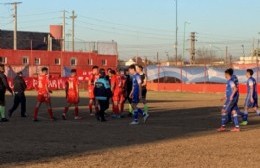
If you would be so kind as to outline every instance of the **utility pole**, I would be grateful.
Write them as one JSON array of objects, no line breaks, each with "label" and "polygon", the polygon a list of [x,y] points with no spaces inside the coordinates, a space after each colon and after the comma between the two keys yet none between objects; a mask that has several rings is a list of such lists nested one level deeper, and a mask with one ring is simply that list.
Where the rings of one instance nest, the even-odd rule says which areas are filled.
[{"label": "utility pole", "polygon": [[226,66],[228,66],[228,46],[226,46],[226,50],[225,57]]},{"label": "utility pole", "polygon": [[75,47],[75,42],[74,44],[75,36],[75,32],[74,27],[75,19],[78,17],[75,15],[75,11],[73,9],[72,14],[73,15],[69,17],[72,19],[72,50],[74,53]]},{"label": "utility pole", "polygon": [[195,52],[196,54],[195,50],[196,51],[195,47],[196,37],[195,33],[196,34],[195,32],[191,32],[191,42],[190,57],[190,64],[193,64],[194,66],[195,62]]},{"label": "utility pole", "polygon": [[14,24],[13,39],[13,49],[16,50],[17,50],[17,5],[23,3],[21,2],[15,2],[11,3],[4,3],[7,5],[12,5],[13,7],[14,12],[13,16],[14,20]]},{"label": "utility pole", "polygon": [[176,35],[175,44],[175,57],[176,67],[178,63],[178,0],[174,0],[176,1],[176,32],[175,37]]},{"label": "utility pole", "polygon": [[63,11],[63,40],[62,47],[62,51],[65,51],[66,50],[65,47],[66,49],[65,44],[66,40],[65,42],[66,38],[66,28],[65,30],[66,26],[66,12],[68,11],[64,10]]}]

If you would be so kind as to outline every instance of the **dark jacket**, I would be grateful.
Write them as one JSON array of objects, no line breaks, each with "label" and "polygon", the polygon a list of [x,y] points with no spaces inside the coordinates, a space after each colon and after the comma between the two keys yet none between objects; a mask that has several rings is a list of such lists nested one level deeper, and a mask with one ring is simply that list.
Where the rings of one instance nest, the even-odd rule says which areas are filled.
[{"label": "dark jacket", "polygon": [[10,87],[8,83],[7,78],[5,74],[0,72],[0,91],[4,93],[5,93],[7,89],[10,93],[12,93],[12,89]]},{"label": "dark jacket", "polygon": [[14,88],[15,89],[13,89],[15,93],[22,93],[26,90],[27,86],[23,78],[24,77],[22,77],[18,75],[13,79]]}]

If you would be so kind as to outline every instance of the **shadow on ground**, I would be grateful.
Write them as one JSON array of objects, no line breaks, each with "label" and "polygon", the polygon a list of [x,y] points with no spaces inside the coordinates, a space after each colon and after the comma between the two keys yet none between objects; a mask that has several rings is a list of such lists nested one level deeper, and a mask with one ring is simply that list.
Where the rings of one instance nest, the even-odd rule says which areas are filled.
[{"label": "shadow on ground", "polygon": [[[70,113],[69,120],[65,121],[59,120],[56,122],[49,122],[47,113],[44,108],[39,113],[41,121],[35,124],[30,117],[22,120],[17,112],[9,123],[0,123],[1,135],[0,151],[1,165],[6,164],[19,164],[32,161],[47,160],[53,157],[64,157],[76,154],[89,154],[98,150],[104,150],[109,148],[124,147],[132,145],[138,145],[156,142],[162,140],[185,138],[193,136],[198,136],[215,133],[215,128],[219,126],[220,119],[218,112],[219,108],[213,107],[192,108],[179,110],[164,110],[164,107],[155,107],[151,104],[153,110],[149,123],[136,126],[129,126],[130,118],[126,118],[119,120],[111,120],[106,123],[98,123],[94,118],[89,116],[87,110],[83,105],[88,101],[82,98],[81,103],[82,106],[80,112],[84,119],[80,121],[76,121],[72,120],[73,116],[71,111]],[[28,105],[27,110],[30,115],[32,115],[35,97],[28,97]],[[54,107],[61,107],[65,103],[64,99],[54,97],[52,100]],[[251,126],[246,129],[260,128],[260,120],[252,118]],[[55,115],[60,118],[62,112],[62,108],[56,108]],[[169,102],[169,107],[174,107],[174,101]],[[11,101],[9,96],[7,106],[10,107]],[[193,102],[192,101],[182,101],[188,105]],[[158,103],[159,101],[149,101]]]}]

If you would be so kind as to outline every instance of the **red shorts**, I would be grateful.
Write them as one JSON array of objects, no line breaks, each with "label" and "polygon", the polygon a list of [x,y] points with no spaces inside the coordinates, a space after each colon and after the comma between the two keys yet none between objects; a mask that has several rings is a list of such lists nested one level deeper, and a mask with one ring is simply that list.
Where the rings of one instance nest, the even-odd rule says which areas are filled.
[{"label": "red shorts", "polygon": [[43,103],[50,103],[50,98],[49,94],[39,94],[37,98],[38,102]]},{"label": "red shorts", "polygon": [[120,102],[124,102],[125,98],[124,94],[121,92],[114,92],[112,99],[113,101]]},{"label": "red shorts", "polygon": [[94,93],[94,86],[89,86],[88,90],[89,94],[89,99],[94,99],[95,98]]},{"label": "red shorts", "polygon": [[69,92],[67,96],[67,103],[72,104],[78,104],[79,102],[79,98],[77,93]]}]

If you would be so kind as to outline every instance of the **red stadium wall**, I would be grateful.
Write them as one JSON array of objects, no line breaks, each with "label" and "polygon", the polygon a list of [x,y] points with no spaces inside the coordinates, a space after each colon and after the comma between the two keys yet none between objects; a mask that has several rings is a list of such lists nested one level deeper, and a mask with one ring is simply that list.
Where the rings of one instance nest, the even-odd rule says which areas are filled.
[{"label": "red stadium wall", "polygon": [[[147,88],[148,86],[148,90],[159,91],[171,91],[184,92],[201,93],[224,93],[226,85],[224,84],[190,84],[172,83],[148,83]],[[240,93],[246,93],[246,85],[241,85],[243,84],[239,85],[239,89]],[[258,86],[258,89],[260,89],[260,86]]]},{"label": "red stadium wall", "polygon": [[[23,58],[28,58],[28,63],[30,71],[30,78],[37,72],[36,69],[44,66],[49,67],[50,75],[58,77],[62,74],[63,68],[64,67],[76,68],[79,72],[79,76],[81,76],[85,73],[91,70],[92,66],[96,65],[102,68],[117,68],[117,55],[102,55],[92,52],[72,52],[50,51],[28,50],[8,50],[0,49],[0,57],[4,57],[6,60],[5,64],[12,67],[27,66],[23,62]],[[76,66],[71,66],[70,62],[72,58],[76,58],[77,62]],[[40,65],[35,65],[35,59],[40,59]],[[60,65],[55,64],[55,59],[60,59]],[[91,59],[92,64],[88,64]]]}]

